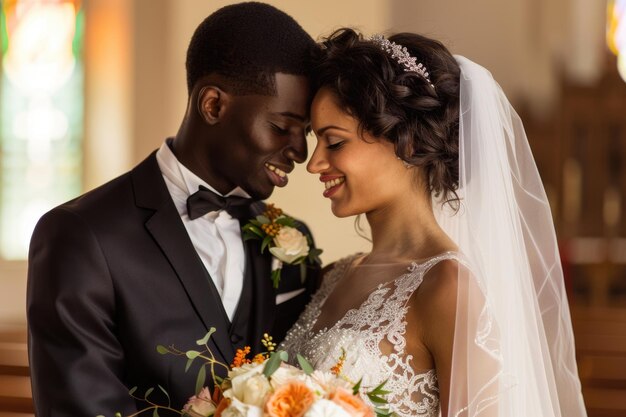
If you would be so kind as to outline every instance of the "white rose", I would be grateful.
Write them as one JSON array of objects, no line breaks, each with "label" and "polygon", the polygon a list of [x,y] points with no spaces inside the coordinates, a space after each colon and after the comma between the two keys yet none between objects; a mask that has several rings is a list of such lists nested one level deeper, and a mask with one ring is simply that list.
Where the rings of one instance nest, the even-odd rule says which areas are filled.
[{"label": "white rose", "polygon": [[248,405],[253,405],[261,408],[264,406],[267,396],[271,389],[269,382],[264,375],[256,375],[244,381],[241,384],[237,383],[233,385],[233,391],[236,397],[241,399],[242,402]]},{"label": "white rose", "polygon": [[352,389],[352,384],[344,379],[340,378],[336,376],[330,372],[326,372],[318,370],[315,370],[310,376],[312,380],[316,383],[326,392],[331,391],[336,388],[344,388],[350,390]]},{"label": "white rose", "polygon": [[250,364],[244,364],[238,367],[231,369],[228,373],[229,378],[233,379],[238,376],[249,373],[250,376],[262,373],[264,364],[248,363]]},{"label": "white rose", "polygon": [[269,249],[274,256],[283,262],[290,264],[297,259],[308,255],[309,251],[309,246],[306,237],[298,230],[294,228],[283,225],[278,234],[274,239],[275,246]]},{"label": "white rose", "polygon": [[320,399],[313,404],[302,417],[351,417],[349,413],[344,409],[340,406],[333,402],[329,400],[324,399]]},{"label": "white rose", "polygon": [[263,366],[256,364],[245,364],[240,367],[233,368],[229,373],[229,388],[224,391],[224,396],[231,399],[235,398],[240,401],[244,401],[244,394],[246,390],[246,383],[249,379],[262,375],[263,370]]},{"label": "white rose", "polygon": [[245,404],[235,398],[231,398],[231,402],[222,412],[221,417],[262,417],[263,413],[262,409],[256,406],[252,405]]},{"label": "white rose", "polygon": [[288,364],[282,363],[281,365],[271,376],[272,385],[277,388],[283,385],[291,380],[302,380],[305,375],[303,371],[298,368]]}]

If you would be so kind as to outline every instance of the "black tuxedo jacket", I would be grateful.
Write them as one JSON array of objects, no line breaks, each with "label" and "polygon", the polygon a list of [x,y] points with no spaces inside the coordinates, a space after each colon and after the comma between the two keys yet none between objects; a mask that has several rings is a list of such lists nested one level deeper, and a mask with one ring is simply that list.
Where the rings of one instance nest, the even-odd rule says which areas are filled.
[{"label": "black tuxedo jacket", "polygon": [[[180,409],[194,392],[200,360],[185,373],[186,358],[157,354],[156,345],[173,345],[182,350],[197,349],[195,341],[203,337],[212,326],[217,329],[208,345],[218,360],[230,364],[236,348],[246,345],[257,347],[265,331],[280,340],[299,315],[318,283],[319,269],[309,270],[306,282],[301,282],[299,268],[287,266],[282,271],[281,287],[275,291],[270,280],[271,258],[269,252],[261,254],[259,241],[245,241],[246,263],[243,291],[232,324],[228,319],[216,289],[194,248],[168,191],[153,153],[130,172],[78,198],[53,209],[41,218],[32,237],[29,258],[27,305],[29,329],[29,352],[34,403],[37,417],[111,415],[118,411],[127,414],[146,406],[137,403],[127,394],[130,388],[138,386],[137,395],[152,387],[162,386],[170,395],[173,408]],[[303,288],[307,290],[277,307],[275,301],[276,294]],[[259,212],[264,209],[260,203],[255,208]],[[210,371],[206,384],[211,388]]]}]

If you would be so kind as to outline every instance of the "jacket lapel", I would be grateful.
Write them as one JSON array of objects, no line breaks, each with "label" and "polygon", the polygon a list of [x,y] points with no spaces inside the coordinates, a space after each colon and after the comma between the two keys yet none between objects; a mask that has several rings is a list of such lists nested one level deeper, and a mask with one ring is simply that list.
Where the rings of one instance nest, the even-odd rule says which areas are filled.
[{"label": "jacket lapel", "polygon": [[156,210],[146,223],[146,228],[159,246],[175,271],[180,282],[185,289],[194,308],[207,330],[214,326],[217,330],[211,339],[224,358],[229,362],[235,354],[228,335],[228,330],[230,325],[219,295],[208,272],[204,267],[190,239],[168,191],[157,163],[155,152],[133,170],[132,175],[137,206]]},{"label": "jacket lapel", "polygon": [[[263,255],[260,250],[261,244],[258,240],[247,240],[244,244],[246,256],[246,263],[244,275],[244,288],[238,306],[233,325],[233,331],[242,334],[246,334],[249,340],[246,342],[253,347],[253,351],[258,352],[261,345],[261,340],[264,333],[270,333],[274,322],[276,308],[275,303],[276,293],[272,285],[270,276],[271,272],[271,255],[267,249]],[[265,208],[265,204],[259,202],[253,204],[251,208],[252,218],[262,213]],[[242,227],[248,221],[241,221]]]}]

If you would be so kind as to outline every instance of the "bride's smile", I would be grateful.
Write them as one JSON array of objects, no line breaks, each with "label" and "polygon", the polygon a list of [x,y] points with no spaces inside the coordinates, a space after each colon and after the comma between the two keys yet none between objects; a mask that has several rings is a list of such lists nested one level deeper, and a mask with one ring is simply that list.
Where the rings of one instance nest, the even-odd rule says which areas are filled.
[{"label": "bride's smile", "polygon": [[385,140],[375,137],[362,129],[358,121],[338,105],[336,95],[329,88],[322,88],[316,95],[312,103],[311,118],[312,127],[317,137],[317,145],[307,166],[309,172],[320,175],[320,180],[324,185],[323,196],[331,199],[331,209],[336,216],[343,217],[372,212],[397,200],[407,188],[414,188],[413,177],[396,157],[393,144]]}]

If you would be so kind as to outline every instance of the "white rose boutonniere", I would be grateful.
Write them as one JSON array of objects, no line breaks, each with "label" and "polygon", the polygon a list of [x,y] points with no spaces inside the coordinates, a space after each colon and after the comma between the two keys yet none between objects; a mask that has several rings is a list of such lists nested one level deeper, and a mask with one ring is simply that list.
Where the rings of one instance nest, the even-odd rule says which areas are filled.
[{"label": "white rose boutonniere", "polygon": [[311,237],[302,233],[297,227],[297,222],[292,218],[283,214],[283,211],[272,204],[268,204],[264,213],[249,221],[243,228],[244,240],[255,239],[262,241],[261,252],[268,248],[275,260],[272,264],[272,273],[271,277],[275,288],[277,288],[280,280],[280,275],[283,264],[300,265],[302,282],[306,277],[306,271],[307,265],[321,264],[320,255],[322,250],[315,248],[311,248],[312,244]]},{"label": "white rose boutonniere", "polygon": [[290,264],[300,258],[307,256],[310,248],[306,237],[297,229],[286,226],[281,228],[277,235],[274,238],[275,246],[269,248],[272,255],[282,262]]}]

